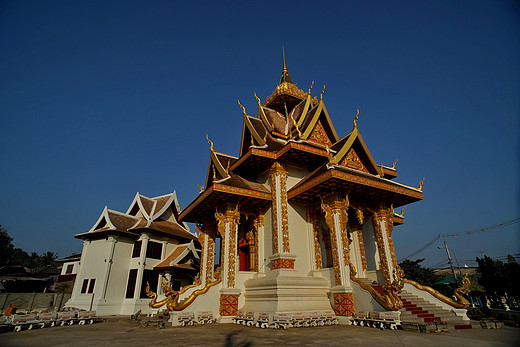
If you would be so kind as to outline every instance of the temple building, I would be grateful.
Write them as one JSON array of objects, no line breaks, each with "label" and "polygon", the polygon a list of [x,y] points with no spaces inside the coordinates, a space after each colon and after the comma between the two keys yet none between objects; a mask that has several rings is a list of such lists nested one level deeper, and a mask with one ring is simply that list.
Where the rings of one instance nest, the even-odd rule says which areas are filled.
[{"label": "temple building", "polygon": [[173,289],[177,290],[192,283],[199,269],[200,261],[200,246],[195,235],[189,232],[187,224],[178,221],[180,210],[175,192],[158,197],[150,198],[137,193],[126,213],[116,212],[105,207],[95,224],[88,232],[74,236],[83,240],[83,248],[79,265],[74,269],[77,273],[71,298],[65,306],[88,310],[92,309],[103,315],[130,315],[137,311],[152,312],[146,290],[153,290],[163,294],[160,284],[167,280]]},{"label": "temple building", "polygon": [[324,103],[324,89],[319,96],[311,96],[312,85],[306,93],[293,83],[284,62],[281,81],[263,103],[255,93],[258,104],[256,117],[249,114],[242,105],[243,123],[239,157],[217,152],[209,138],[210,156],[206,181],[199,194],[179,215],[181,222],[196,223],[201,250],[200,274],[195,283],[179,291],[165,290],[170,293],[158,303],[161,296],[150,290],[150,307],[158,308],[165,304],[172,311],[211,311],[222,322],[228,322],[239,310],[257,313],[333,312],[344,322],[357,311],[396,311],[404,306],[399,294],[406,284],[396,259],[392,235],[394,227],[404,223],[403,212],[395,213],[394,209],[423,199],[422,186],[424,179],[415,187],[397,183],[396,161],[390,165],[377,164],[362,137],[357,124],[359,109],[348,135],[339,138]]}]

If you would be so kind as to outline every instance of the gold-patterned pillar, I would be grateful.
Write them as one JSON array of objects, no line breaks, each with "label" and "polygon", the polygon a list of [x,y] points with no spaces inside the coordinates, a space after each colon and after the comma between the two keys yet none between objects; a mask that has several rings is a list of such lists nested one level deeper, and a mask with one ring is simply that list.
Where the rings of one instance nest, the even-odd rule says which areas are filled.
[{"label": "gold-patterned pillar", "polygon": [[312,228],[312,232],[313,244],[314,255],[315,269],[318,270],[322,268],[322,259],[321,248],[319,240],[319,226],[321,214],[316,211],[314,205],[309,204],[307,207],[307,222],[311,224]]},{"label": "gold-patterned pillar", "polygon": [[237,242],[238,226],[240,219],[240,213],[238,209],[238,204],[234,206],[228,204],[224,213],[215,212],[215,217],[217,221],[217,229],[222,239],[221,256],[221,270],[222,288],[220,292],[220,316],[235,316],[238,309],[238,297],[241,291],[235,288],[235,277],[237,270]]},{"label": "gold-patterned pillar", "polygon": [[350,264],[349,243],[346,227],[347,228],[348,217],[347,210],[349,206],[348,196],[346,199],[342,199],[334,193],[326,199],[330,203],[322,202],[321,207],[325,214],[325,221],[330,231],[330,240],[332,251],[334,270],[335,285],[342,286],[350,286],[349,269]]},{"label": "gold-patterned pillar", "polygon": [[271,256],[271,269],[294,269],[294,264],[295,256],[290,253],[290,248],[287,201],[287,184],[288,170],[280,163],[275,161],[270,170],[270,178],[272,194],[272,206],[273,256]]},{"label": "gold-patterned pillar", "polygon": [[215,243],[216,231],[214,225],[207,223],[199,223],[196,228],[198,235],[198,239],[201,246],[200,274],[200,278],[203,286],[215,280],[214,276],[215,250]]},{"label": "gold-patterned pillar", "polygon": [[385,221],[386,235],[391,259],[391,263],[394,270],[395,269],[397,268],[397,262],[394,245],[392,236],[393,228],[394,227],[392,218],[394,214],[393,209],[394,208],[389,208],[391,209],[386,210],[385,217]]},{"label": "gold-patterned pillar", "polygon": [[321,206],[325,214],[325,219],[330,231],[330,238],[333,258],[335,286],[331,288],[331,293],[333,300],[334,312],[339,316],[351,316],[355,314],[354,299],[352,289],[350,282],[350,265],[351,267],[349,247],[350,243],[348,238],[347,231],[348,216],[347,212],[349,205],[348,195],[344,200],[334,193],[326,199],[329,203],[323,202]]},{"label": "gold-patterned pillar", "polygon": [[391,262],[390,254],[386,234],[386,228],[385,224],[386,216],[386,211],[382,209],[377,210],[379,211],[373,212],[372,217],[372,223],[374,228],[374,232],[380,261],[380,269],[382,270],[385,283],[388,287],[392,283],[391,276],[393,269]]}]

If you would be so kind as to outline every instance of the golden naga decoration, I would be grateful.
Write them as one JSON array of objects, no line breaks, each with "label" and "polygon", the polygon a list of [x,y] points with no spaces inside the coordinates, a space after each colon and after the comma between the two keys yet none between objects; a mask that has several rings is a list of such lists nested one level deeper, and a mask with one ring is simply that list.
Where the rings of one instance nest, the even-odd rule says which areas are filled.
[{"label": "golden naga decoration", "polygon": [[404,212],[406,207],[403,207],[400,212],[401,213],[397,214],[399,217],[404,217]]},{"label": "golden naga decoration", "polygon": [[392,164],[392,169],[396,170],[394,169],[396,169],[396,165],[398,161],[398,158],[396,158],[396,159]]},{"label": "golden naga decoration", "polygon": [[418,189],[422,191],[423,189],[423,184],[425,180],[424,176],[423,178],[419,183],[419,187]]},{"label": "golden naga decoration", "polygon": [[204,187],[202,187],[202,186],[197,184],[199,188],[200,192],[200,193],[204,191]]},{"label": "golden naga decoration", "polygon": [[184,293],[189,289],[195,287],[200,284],[200,273],[196,276],[194,284],[185,287],[180,291],[176,291],[172,289],[170,281],[166,280],[161,286],[166,298],[160,301],[157,301],[157,293],[150,291],[149,284],[147,282],[146,292],[148,297],[152,298],[149,304],[149,307],[154,308],[159,308],[165,305],[169,311],[179,311],[183,310],[193,303],[197,297],[207,292],[211,287],[216,285],[221,282],[220,270],[215,271],[214,276],[216,280],[207,284],[204,288],[196,290],[186,299],[179,303],[179,296]]},{"label": "golden naga decoration", "polygon": [[354,118],[354,128],[358,127],[357,126],[357,121],[359,117],[359,106],[357,109],[357,112]]},{"label": "golden naga decoration", "polygon": [[467,273],[463,278],[461,287],[454,290],[454,295],[457,299],[457,302],[447,297],[430,287],[422,285],[414,281],[406,279],[403,279],[404,282],[412,285],[416,288],[420,290],[426,291],[439,300],[455,308],[465,309],[469,307],[470,303],[463,295],[467,295],[471,288],[471,282],[468,277]]},{"label": "golden naga decoration", "polygon": [[330,165],[333,165],[334,157],[331,151],[329,146],[327,144],[326,149],[327,153],[328,161]]},{"label": "golden naga decoration", "polygon": [[207,132],[206,134],[206,138],[208,142],[210,145],[210,149],[213,153],[214,150],[214,146],[213,143],[209,138]]},{"label": "golden naga decoration", "polygon": [[324,100],[323,99],[323,97],[325,90],[326,85],[324,84],[323,88],[320,94],[320,101]]},{"label": "golden naga decoration", "polygon": [[360,279],[355,277],[357,273],[353,265],[350,263],[350,279],[358,284],[362,288],[369,292],[374,299],[387,310],[392,311],[396,311],[402,308],[403,304],[401,300],[398,295],[402,290],[405,280],[403,279],[404,273],[398,265],[394,271],[394,281],[389,285],[383,286],[383,296],[377,291],[369,284],[365,283]]},{"label": "golden naga decoration", "polygon": [[260,98],[258,97],[255,91],[254,90],[254,95],[257,101],[259,106],[261,107],[262,106]]},{"label": "golden naga decoration", "polygon": [[314,83],[314,80],[313,80],[308,90],[307,94],[310,95],[311,95],[311,91],[313,87]]},{"label": "golden naga decoration", "polygon": [[[297,131],[300,139],[301,137],[302,139],[302,134],[300,130],[298,125],[293,116],[293,113],[291,112],[290,116]],[[287,109],[286,110],[287,112]]]},{"label": "golden naga decoration", "polygon": [[247,116],[249,115],[246,113],[245,107],[241,104],[239,100],[237,98],[237,101],[242,110],[244,117]]}]

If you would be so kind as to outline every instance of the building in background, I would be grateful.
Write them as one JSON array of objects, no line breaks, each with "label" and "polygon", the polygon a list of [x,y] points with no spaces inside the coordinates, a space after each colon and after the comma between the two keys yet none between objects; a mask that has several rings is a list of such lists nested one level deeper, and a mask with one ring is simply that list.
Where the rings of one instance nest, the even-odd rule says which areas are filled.
[{"label": "building in background", "polygon": [[[146,288],[162,293],[160,283],[165,279],[169,280],[172,287],[180,288],[192,283],[199,268],[200,254],[197,237],[190,233],[187,224],[178,222],[180,210],[175,192],[154,198],[149,198],[137,193],[126,213],[116,212],[105,207],[98,220],[88,232],[74,236],[84,241],[81,259],[77,267],[77,273],[71,298],[65,306],[88,310],[93,308],[99,314],[132,314],[139,310],[146,313],[152,310],[148,305],[149,299],[146,295]],[[65,269],[75,272],[75,265],[71,262]]]}]

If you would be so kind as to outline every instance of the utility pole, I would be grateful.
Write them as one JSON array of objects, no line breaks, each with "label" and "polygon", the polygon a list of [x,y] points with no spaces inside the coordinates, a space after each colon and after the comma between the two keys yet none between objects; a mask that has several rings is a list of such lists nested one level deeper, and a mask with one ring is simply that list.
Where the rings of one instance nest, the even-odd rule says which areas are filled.
[{"label": "utility pole", "polygon": [[440,234],[441,238],[442,237],[444,245],[444,247],[446,251],[450,267],[453,275],[455,279],[456,280],[457,280],[457,276],[454,270],[451,257],[448,246],[447,245],[444,235]]}]

